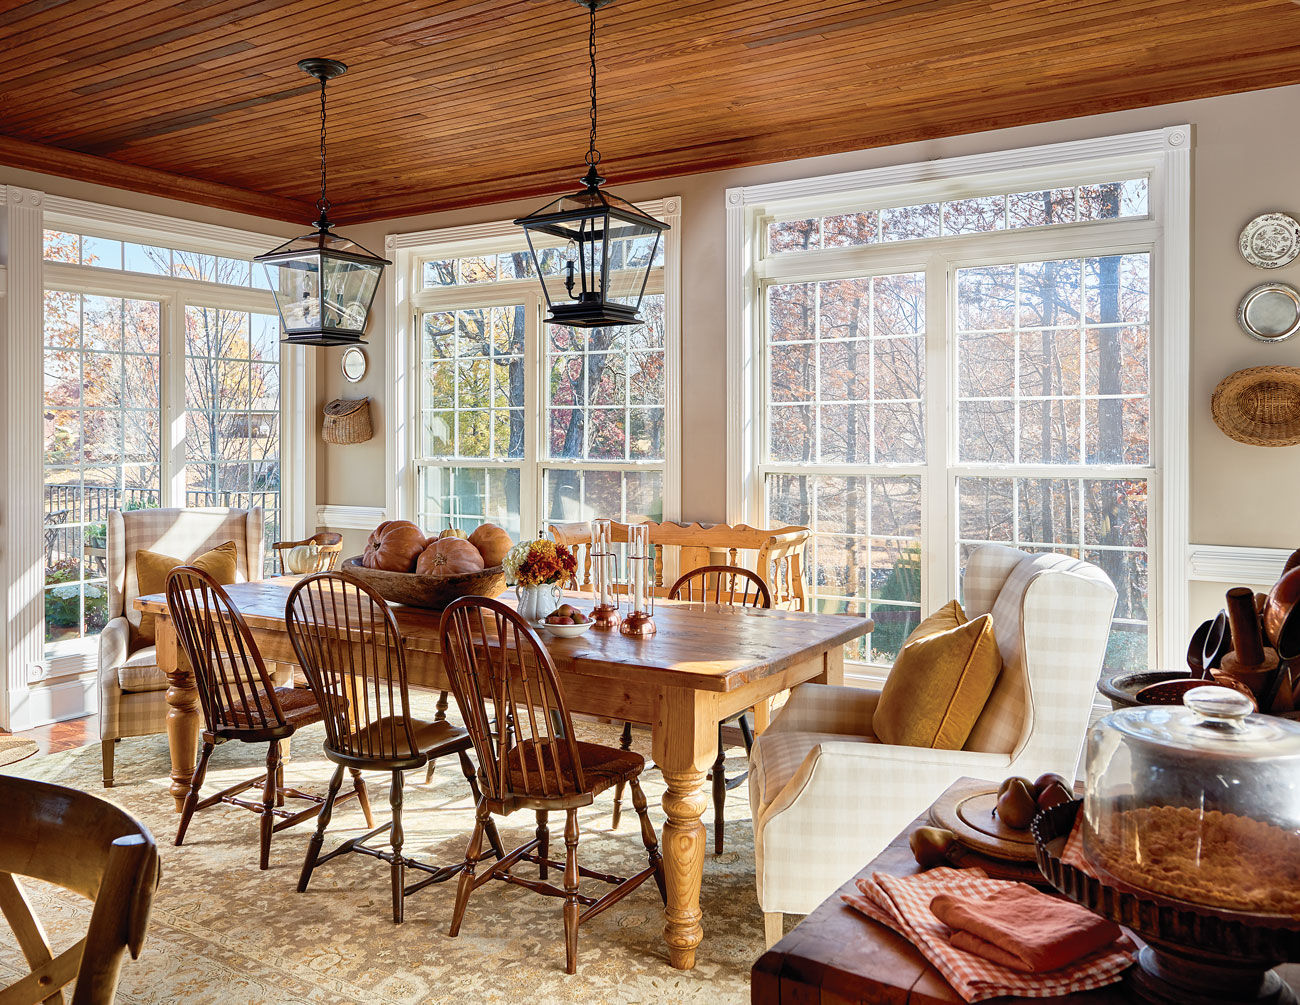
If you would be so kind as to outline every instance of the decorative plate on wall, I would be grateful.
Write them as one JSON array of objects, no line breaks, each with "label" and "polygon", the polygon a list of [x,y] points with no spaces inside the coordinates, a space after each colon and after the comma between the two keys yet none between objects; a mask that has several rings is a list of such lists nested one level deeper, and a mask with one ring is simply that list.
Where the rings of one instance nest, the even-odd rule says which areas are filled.
[{"label": "decorative plate on wall", "polygon": [[1254,288],[1245,295],[1239,304],[1237,318],[1240,327],[1251,337],[1264,342],[1278,342],[1288,338],[1300,330],[1300,290],[1285,283],[1267,283]]},{"label": "decorative plate on wall", "polygon": [[1300,223],[1287,214],[1279,212],[1260,215],[1249,222],[1240,234],[1239,245],[1240,252],[1247,262],[1259,268],[1274,269],[1288,265],[1300,255]]}]

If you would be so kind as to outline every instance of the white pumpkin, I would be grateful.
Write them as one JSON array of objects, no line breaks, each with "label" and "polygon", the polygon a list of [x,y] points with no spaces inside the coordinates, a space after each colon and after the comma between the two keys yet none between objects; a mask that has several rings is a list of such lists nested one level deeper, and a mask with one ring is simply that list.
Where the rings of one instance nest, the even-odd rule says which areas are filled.
[{"label": "white pumpkin", "polygon": [[315,543],[294,547],[287,552],[285,559],[286,568],[292,574],[300,574],[315,573],[319,564],[319,546]]}]

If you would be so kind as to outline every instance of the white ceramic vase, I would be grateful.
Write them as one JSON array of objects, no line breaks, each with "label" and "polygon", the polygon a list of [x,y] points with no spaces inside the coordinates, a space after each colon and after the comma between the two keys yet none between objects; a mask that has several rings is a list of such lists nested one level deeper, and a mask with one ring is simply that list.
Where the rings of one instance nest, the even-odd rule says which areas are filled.
[{"label": "white ceramic vase", "polygon": [[552,613],[560,605],[562,592],[558,584],[542,584],[533,586],[517,585],[515,589],[517,601],[517,611],[527,621],[532,624],[539,622]]}]

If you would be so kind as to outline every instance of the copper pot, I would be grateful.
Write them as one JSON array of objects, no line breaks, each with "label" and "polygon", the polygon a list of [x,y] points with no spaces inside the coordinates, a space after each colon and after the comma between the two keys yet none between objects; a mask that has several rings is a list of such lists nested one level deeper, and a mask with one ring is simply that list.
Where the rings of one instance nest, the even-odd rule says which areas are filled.
[{"label": "copper pot", "polygon": [[1274,585],[1268,594],[1263,613],[1263,627],[1268,640],[1277,651],[1281,660],[1288,661],[1300,657],[1300,616],[1297,612],[1297,604],[1300,600],[1300,567],[1294,567],[1283,575]]}]

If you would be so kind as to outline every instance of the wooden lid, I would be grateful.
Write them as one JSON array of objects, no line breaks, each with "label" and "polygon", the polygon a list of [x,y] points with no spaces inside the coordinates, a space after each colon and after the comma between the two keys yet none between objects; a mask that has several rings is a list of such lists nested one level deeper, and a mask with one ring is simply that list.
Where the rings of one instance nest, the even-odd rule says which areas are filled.
[{"label": "wooden lid", "polygon": [[1220,381],[1213,394],[1211,405],[1214,420],[1224,433],[1233,439],[1246,444],[1262,446],[1284,446],[1300,444],[1300,368],[1287,366],[1262,366],[1239,370]]},{"label": "wooden lid", "polygon": [[331,416],[344,416],[350,414],[367,405],[369,400],[367,396],[360,399],[336,399],[328,403],[324,408],[324,414]]}]

